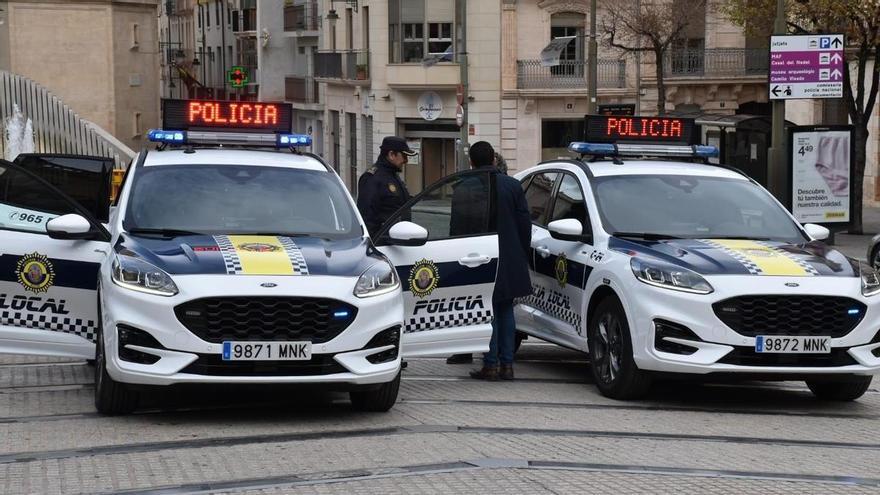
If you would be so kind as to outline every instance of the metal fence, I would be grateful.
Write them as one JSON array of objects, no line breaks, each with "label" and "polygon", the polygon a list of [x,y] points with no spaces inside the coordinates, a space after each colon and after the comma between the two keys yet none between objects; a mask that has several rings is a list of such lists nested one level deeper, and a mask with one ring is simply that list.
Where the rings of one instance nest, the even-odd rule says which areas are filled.
[{"label": "metal fence", "polygon": [[680,77],[738,77],[767,75],[769,63],[769,55],[767,49],[723,48],[715,48],[713,49],[694,49],[670,50],[666,55],[664,75],[671,78]]},{"label": "metal fence", "polygon": [[346,51],[317,52],[315,56],[315,77],[366,81],[370,79],[370,75],[369,52],[362,50],[350,50]]},{"label": "metal fence", "polygon": [[285,78],[285,98],[287,101],[310,104],[319,103],[319,87],[314,78],[310,77],[289,76]]},{"label": "metal fence", "polygon": [[5,71],[0,71],[0,132],[0,156],[5,155],[7,145],[5,132],[6,122],[14,114],[13,106],[17,105],[25,118],[31,119],[34,133],[34,151],[40,153],[65,153],[108,157],[114,159],[117,169],[126,167],[135,154],[132,150],[117,140],[106,131],[79,116],[46,88],[25,77]]},{"label": "metal fence", "polygon": [[301,4],[286,6],[284,8],[284,31],[300,31],[302,30],[315,31],[319,29],[319,11],[317,2],[313,0]]},{"label": "metal fence", "polygon": [[[540,60],[517,60],[517,89],[587,89],[587,72],[588,62],[584,60],[560,60],[559,65],[550,67],[543,67]],[[598,88],[626,88],[626,61],[614,59],[598,59],[597,64]]]}]

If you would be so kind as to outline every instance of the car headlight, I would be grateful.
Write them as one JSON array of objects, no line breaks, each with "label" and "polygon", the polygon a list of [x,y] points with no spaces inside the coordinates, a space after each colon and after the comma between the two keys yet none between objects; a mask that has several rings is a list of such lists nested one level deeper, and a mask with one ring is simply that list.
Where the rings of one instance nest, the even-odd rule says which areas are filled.
[{"label": "car headlight", "polygon": [[861,283],[861,291],[864,296],[872,296],[880,293],[880,273],[876,270],[867,264],[859,262],[859,264]]},{"label": "car headlight", "polygon": [[116,254],[111,267],[113,282],[122,287],[150,294],[164,296],[172,296],[178,294],[178,289],[169,275],[157,267],[145,261],[135,257],[120,254]]},{"label": "car headlight", "polygon": [[673,264],[657,260],[646,260],[633,257],[631,261],[631,267],[634,274],[637,279],[649,285],[685,292],[700,294],[708,294],[714,292],[712,287],[700,274]]},{"label": "car headlight", "polygon": [[400,285],[395,268],[385,260],[374,264],[361,275],[356,284],[354,291],[354,295],[358,297],[371,297],[389,293],[397,289]]}]

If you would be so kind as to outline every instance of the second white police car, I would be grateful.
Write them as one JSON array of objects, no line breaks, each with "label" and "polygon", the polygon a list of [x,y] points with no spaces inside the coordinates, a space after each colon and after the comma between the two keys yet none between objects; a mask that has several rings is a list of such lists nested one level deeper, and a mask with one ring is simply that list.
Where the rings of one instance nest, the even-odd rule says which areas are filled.
[{"label": "second white police car", "polygon": [[140,152],[128,168],[115,203],[108,203],[112,159],[79,156],[25,155],[0,165],[0,352],[95,359],[95,405],[100,412],[113,414],[133,411],[145,387],[189,383],[279,383],[316,384],[350,391],[352,406],[364,410],[387,411],[397,400],[402,356],[485,351],[491,332],[491,300],[497,264],[497,236],[489,216],[491,201],[472,206],[470,213],[485,221],[466,235],[450,235],[452,191],[463,180],[483,184],[490,199],[491,173],[467,172],[443,179],[404,206],[374,240],[370,239],[355,205],[339,176],[316,155],[296,151],[296,147],[310,144],[309,136],[289,135],[291,108],[284,104],[168,100],[163,103],[164,129],[149,133],[160,149]]},{"label": "second white police car", "polygon": [[[612,398],[633,398],[644,394],[657,374],[729,374],[743,378],[804,380],[818,398],[852,401],[865,393],[874,374],[880,372],[880,281],[876,270],[820,242],[830,234],[822,225],[800,225],[767,190],[737,170],[701,163],[718,151],[712,147],[672,145],[668,142],[688,141],[693,121],[667,118],[623,118],[588,116],[587,134],[605,142],[573,143],[569,150],[582,155],[582,160],[552,160],[519,173],[532,215],[532,294],[516,307],[517,327],[526,334],[589,353],[592,371],[600,392]],[[621,142],[629,137],[655,142],[649,145]]]}]

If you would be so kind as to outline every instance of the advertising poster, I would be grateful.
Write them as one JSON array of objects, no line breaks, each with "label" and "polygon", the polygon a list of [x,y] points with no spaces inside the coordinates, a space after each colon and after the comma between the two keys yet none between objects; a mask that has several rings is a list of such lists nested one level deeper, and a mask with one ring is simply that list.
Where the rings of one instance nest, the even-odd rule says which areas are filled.
[{"label": "advertising poster", "polygon": [[850,221],[850,177],[852,166],[852,133],[851,128],[843,126],[834,128],[808,127],[801,127],[790,130],[792,193],[792,213],[800,223],[846,223]]}]

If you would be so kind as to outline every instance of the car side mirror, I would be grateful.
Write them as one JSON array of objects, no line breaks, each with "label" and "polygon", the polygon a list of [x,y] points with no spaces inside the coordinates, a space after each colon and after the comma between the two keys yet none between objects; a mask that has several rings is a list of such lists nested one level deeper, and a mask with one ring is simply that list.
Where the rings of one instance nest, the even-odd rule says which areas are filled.
[{"label": "car side mirror", "polygon": [[825,227],[815,224],[810,223],[803,225],[805,231],[810,238],[814,240],[821,241],[827,239],[830,235],[830,231]]},{"label": "car side mirror", "polygon": [[90,222],[79,214],[69,214],[57,217],[47,222],[46,227],[47,232],[50,238],[55,239],[69,240],[90,239],[95,238],[96,231],[92,229]]},{"label": "car side mirror", "polygon": [[583,233],[583,227],[580,221],[572,218],[562,219],[551,222],[548,225],[548,229],[552,238],[559,240],[585,242],[585,237]]},{"label": "car side mirror", "polygon": [[411,246],[420,246],[426,244],[428,237],[428,231],[419,225],[408,221],[402,221],[393,225],[389,230],[387,237],[392,245]]}]

